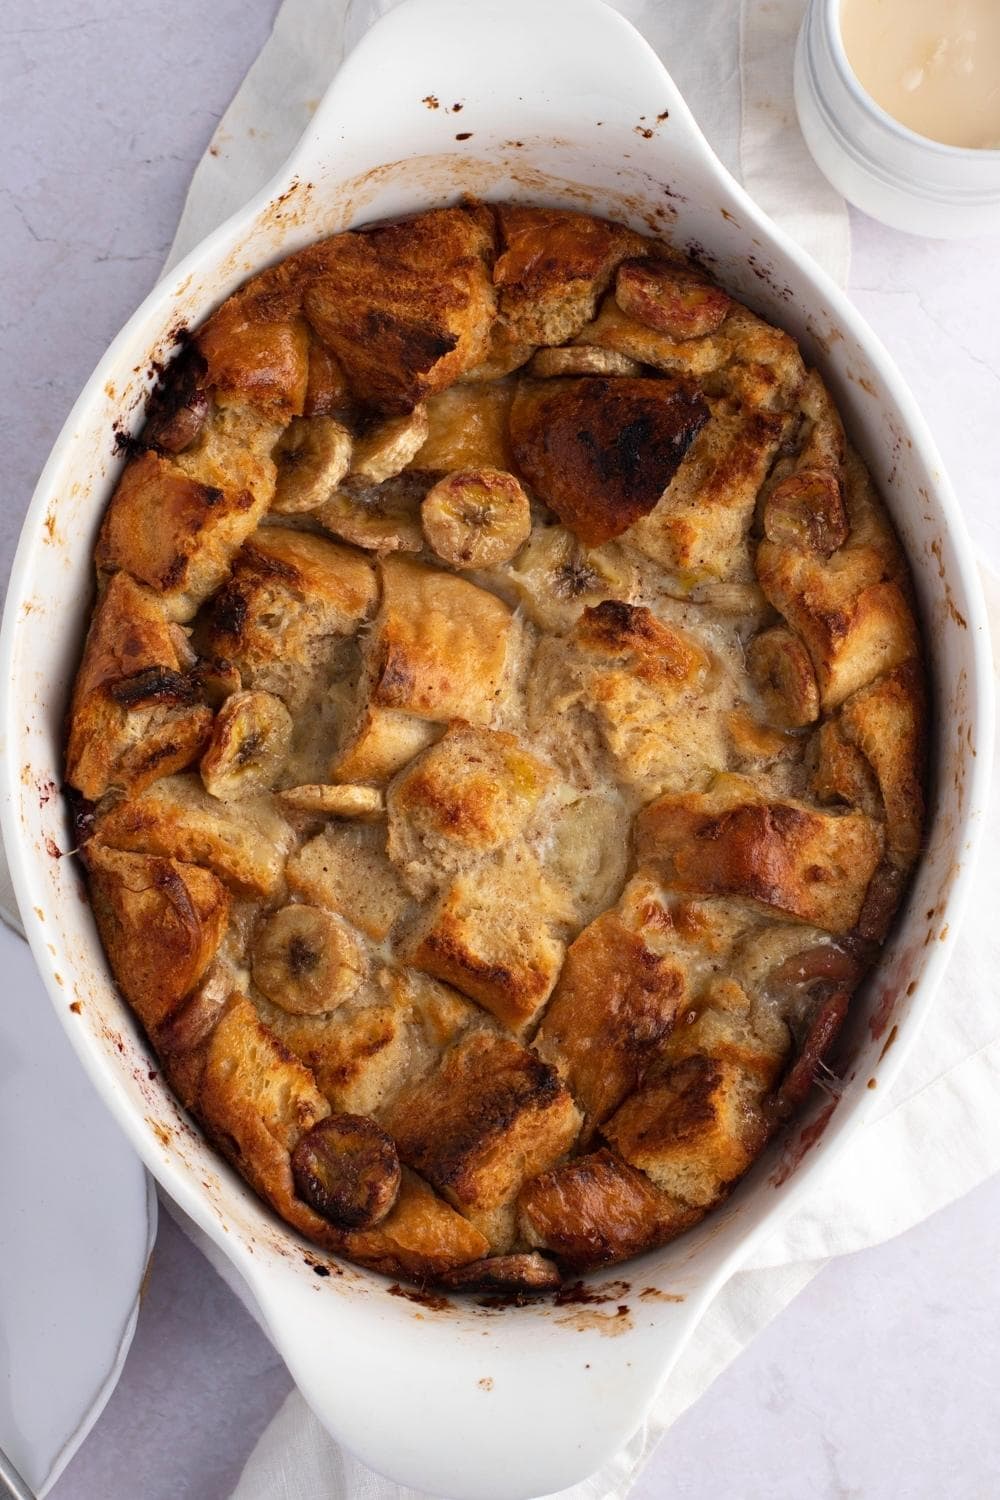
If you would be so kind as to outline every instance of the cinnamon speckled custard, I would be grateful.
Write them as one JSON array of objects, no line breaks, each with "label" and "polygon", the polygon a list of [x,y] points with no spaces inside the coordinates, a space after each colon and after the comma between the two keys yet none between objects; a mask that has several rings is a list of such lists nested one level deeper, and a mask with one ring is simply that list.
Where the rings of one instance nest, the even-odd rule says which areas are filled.
[{"label": "cinnamon speckled custard", "polygon": [[146,1029],[175,1091],[219,1149],[283,1218],[314,1243],[389,1275],[456,1287],[546,1292],[566,1273],[618,1262],[683,1233],[723,1200],[804,1095],[889,927],[919,851],[923,805],[924,675],[908,570],[888,518],[821,382],[794,344],[670,249],[619,224],[549,208],[467,202],[318,242],[251,279],[196,330],[158,389],[103,519],[95,557],[99,593],[72,699],[66,757],[95,917],[118,985]]}]

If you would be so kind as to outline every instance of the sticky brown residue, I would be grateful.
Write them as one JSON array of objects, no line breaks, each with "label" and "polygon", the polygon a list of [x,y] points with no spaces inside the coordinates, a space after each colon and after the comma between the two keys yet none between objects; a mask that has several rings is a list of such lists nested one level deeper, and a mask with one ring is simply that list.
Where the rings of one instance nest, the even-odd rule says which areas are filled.
[{"label": "sticky brown residue", "polygon": [[47,542],[51,544],[57,541],[56,517],[54,510],[49,510],[44,519],[43,525]]},{"label": "sticky brown residue", "polygon": [[654,132],[651,128],[640,125],[636,125],[634,128],[634,133],[647,140],[653,138]]},{"label": "sticky brown residue", "polygon": [[482,1377],[477,1383],[481,1389],[487,1392],[492,1390],[494,1385],[494,1381],[492,1377]]},{"label": "sticky brown residue", "polygon": [[867,1089],[875,1089],[877,1086],[877,1080],[873,1077],[867,1081]]},{"label": "sticky brown residue", "polygon": [[83,1007],[82,1002],[78,1000],[74,1000],[69,1006],[70,1011],[78,1015],[82,1013]]},{"label": "sticky brown residue", "polygon": [[781,1186],[799,1165],[805,1156],[820,1140],[828,1125],[839,1102],[839,1098],[831,1098],[813,1121],[803,1128],[795,1140],[786,1147],[781,1160],[770,1180],[774,1187]]},{"label": "sticky brown residue", "polygon": [[448,1298],[428,1290],[414,1287],[403,1287],[398,1283],[394,1283],[387,1289],[389,1295],[406,1300],[428,1310],[436,1312],[443,1312],[452,1311],[454,1306]]},{"label": "sticky brown residue", "polygon": [[720,213],[725,220],[739,227],[738,221],[733,214],[724,208],[720,208]]},{"label": "sticky brown residue", "polygon": [[54,859],[60,859],[63,853],[55,842],[49,835],[45,837],[44,844],[47,854]]},{"label": "sticky brown residue", "polygon": [[617,1307],[614,1312],[605,1312],[594,1309],[585,1309],[569,1313],[554,1319],[556,1325],[569,1328],[581,1332],[596,1332],[608,1337],[616,1337],[632,1329],[634,1325],[628,1306],[623,1304]]},{"label": "sticky brown residue", "polygon": [[172,1142],[172,1135],[169,1129],[160,1122],[147,1115],[146,1120],[157,1139],[164,1148],[169,1147]]},{"label": "sticky brown residue", "polygon": [[623,1280],[613,1280],[597,1286],[588,1286],[581,1280],[561,1286],[553,1295],[553,1306],[560,1307],[570,1305],[599,1305],[611,1302],[618,1302],[630,1293],[630,1283]]},{"label": "sticky brown residue", "polygon": [[891,1029],[881,1050],[879,1061],[883,1059],[896,1040],[898,1035],[898,1025],[894,1024]]},{"label": "sticky brown residue", "polygon": [[665,109],[656,116],[657,123],[662,123],[669,118],[669,110]]},{"label": "sticky brown residue", "polygon": [[438,98],[434,94],[429,94],[420,101],[430,110],[437,110],[440,106]]},{"label": "sticky brown residue", "polygon": [[686,1300],[686,1295],[668,1292],[656,1287],[649,1286],[642,1289],[639,1294],[640,1299],[646,1301],[660,1301],[677,1304],[682,1303]]},{"label": "sticky brown residue", "polygon": [[455,141],[464,141],[472,138],[472,132],[460,132],[455,135]]}]

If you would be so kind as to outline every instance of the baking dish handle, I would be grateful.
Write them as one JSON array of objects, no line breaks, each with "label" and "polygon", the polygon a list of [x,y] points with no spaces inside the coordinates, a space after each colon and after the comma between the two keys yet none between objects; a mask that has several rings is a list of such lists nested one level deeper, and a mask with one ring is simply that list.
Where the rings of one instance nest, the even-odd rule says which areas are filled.
[{"label": "baking dish handle", "polygon": [[714,177],[726,177],[660,59],[635,28],[602,0],[403,0],[371,28],[341,66],[288,166],[306,179],[331,166],[340,178],[371,172],[397,161],[443,153],[474,158],[488,140],[494,148],[499,135],[514,153],[537,134],[579,150],[590,142],[605,155],[613,149],[641,166],[643,143],[669,137],[671,154],[680,168],[694,160]]}]

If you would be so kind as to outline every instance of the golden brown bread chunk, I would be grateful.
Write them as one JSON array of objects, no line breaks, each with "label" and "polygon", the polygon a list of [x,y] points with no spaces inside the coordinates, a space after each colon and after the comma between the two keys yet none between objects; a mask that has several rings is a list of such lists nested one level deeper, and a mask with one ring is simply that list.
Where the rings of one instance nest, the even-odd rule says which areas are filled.
[{"label": "golden brown bread chunk", "polygon": [[651,511],[632,523],[623,540],[668,570],[679,572],[687,582],[752,578],[753,568],[748,539],[759,491],[788,428],[788,418],[782,414],[740,407],[734,411],[716,410],[695,437],[676,472]]},{"label": "golden brown bread chunk", "polygon": [[219,1146],[275,1208],[294,1222],[299,1217],[289,1155],[300,1139],[331,1111],[309,1073],[261,1021],[249,999],[235,995],[209,1038],[197,1102],[198,1110]]},{"label": "golden brown bread chunk", "polygon": [[356,397],[387,414],[408,411],[426,396],[444,388],[485,357],[494,315],[494,294],[490,274],[493,249],[492,223],[486,210],[476,207],[442,209],[359,233],[340,234],[318,246],[310,257],[310,280],[303,297],[303,308],[312,327],[337,358]]},{"label": "golden brown bread chunk", "polygon": [[511,449],[518,467],[541,497],[575,535],[591,547],[613,539],[654,508],[676,473],[687,450],[708,419],[708,409],[698,393],[686,385],[660,380],[625,377],[606,379],[584,377],[574,381],[521,382],[510,413]]},{"label": "golden brown bread chunk", "polygon": [[905,570],[901,567],[898,545],[875,505],[870,480],[855,456],[850,456],[846,469],[846,504],[852,530],[846,542],[828,557],[804,545],[763,539],[757,549],[756,572],[768,600],[802,639],[811,656],[825,713],[835,709],[856,690],[919,654],[919,638],[906,590]]},{"label": "golden brown bread chunk", "polygon": [[710,282],[706,276],[686,266],[651,259],[625,262],[619,267],[615,282],[615,300],[622,311],[639,322],[674,339],[688,339],[715,332],[724,320],[733,304],[727,293]]},{"label": "golden brown bread chunk", "polygon": [[716,1201],[725,1188],[743,1174],[766,1139],[766,1126],[754,1106],[759,1102],[759,1091],[739,1066],[698,1052],[678,1062],[633,1094],[603,1127],[603,1134],[627,1163],[645,1172],[660,1190],[695,1207],[704,1208]]},{"label": "golden brown bread chunk", "polygon": [[388,556],[381,561],[382,604],[363,646],[364,689],[355,703],[353,720],[342,725],[343,740],[330,768],[332,779],[381,782],[390,776],[438,736],[427,724],[461,718],[480,724],[488,723],[498,708],[507,654],[510,611],[499,599],[463,579],[397,556]]},{"label": "golden brown bread chunk", "polygon": [[438,721],[461,717],[472,723],[488,723],[495,708],[505,661],[510,612],[498,599],[466,581],[402,558],[390,557],[381,562],[382,604],[371,634],[368,663],[371,704]]},{"label": "golden brown bread chunk", "polygon": [[96,801],[112,788],[136,794],[158,777],[183,769],[200,754],[211,730],[212,712],[200,699],[199,685],[180,658],[178,641],[156,596],[122,573],[113,575],[95,607],[73,692],[66,757],[66,779],[86,797]]},{"label": "golden brown bread chunk", "polygon": [[642,811],[637,823],[639,857],[656,861],[664,883],[674,889],[705,895],[737,895],[829,931],[846,933],[856,925],[870,880],[882,855],[882,830],[863,813],[830,814],[791,800],[771,802],[750,783],[737,776],[718,776],[708,793],[667,794]]},{"label": "golden brown bread chunk", "polygon": [[377,586],[372,564],[361,554],[319,536],[274,525],[258,531],[236,558],[231,577],[212,602],[198,634],[205,653],[233,662],[239,669],[245,687],[265,690],[280,696],[294,716],[313,696],[326,688],[338,665],[337,648],[341,639],[352,636],[376,606]]},{"label": "golden brown bread chunk", "polygon": [[701,1213],[658,1192],[649,1179],[613,1152],[604,1148],[539,1174],[525,1184],[518,1201],[518,1222],[524,1240],[557,1256],[560,1262],[575,1269],[584,1270],[622,1261],[684,1231],[699,1219]]},{"label": "golden brown bread chunk", "polygon": [[606,298],[594,322],[585,326],[576,338],[579,343],[609,348],[668,373],[693,375],[708,393],[754,409],[789,410],[797,397],[806,375],[799,350],[790,336],[768,324],[738,303],[732,303],[726,317],[716,330],[703,336],[679,339],[649,327],[622,311],[613,295]]},{"label": "golden brown bread chunk", "polygon": [[637,1085],[646,1067],[671,1029],[686,997],[685,975],[681,967],[648,948],[641,934],[630,930],[615,911],[606,911],[588,926],[568,949],[561,975],[534,1043],[541,1057],[554,1065],[586,1115],[580,1144],[585,1146],[597,1129]]},{"label": "golden brown bread chunk", "polygon": [[578,688],[582,702],[594,715],[621,780],[645,799],[666,788],[680,789],[704,778],[705,770],[721,768],[727,758],[721,720],[703,709],[715,685],[712,662],[704,648],[693,636],[665,624],[648,609],[610,600],[584,611],[570,638],[579,651]]},{"label": "golden brown bread chunk", "polygon": [[223,582],[232,556],[256,525],[264,506],[245,489],[222,489],[194,480],[173,462],[148,451],[127,465],[105,516],[95,555],[99,571],[124,571],[159,594],[170,619],[189,620],[201,602]]},{"label": "golden brown bread chunk", "polygon": [[597,300],[607,287],[616,268],[625,257],[645,254],[646,244],[642,237],[615,223],[557,209],[538,208],[519,204],[500,204],[496,210],[502,248],[494,268],[501,315],[513,339],[527,344],[555,345],[569,340],[594,316]]},{"label": "golden brown bread chunk", "polygon": [[487,1239],[469,1220],[443,1201],[414,1173],[404,1168],[399,1195],[389,1216],[377,1228],[348,1231],[342,1234],[335,1247],[357,1262],[388,1275],[402,1275],[422,1283],[484,1257],[490,1248]]},{"label": "golden brown bread chunk", "polygon": [[151,1033],[165,1022],[204,976],[220,946],[228,922],[230,898],[226,888],[207,870],[178,860],[116,850],[91,839],[84,851],[93,908],[101,938],[120,989]]},{"label": "golden brown bread chunk", "polygon": [[94,827],[100,841],[114,848],[137,851],[205,865],[241,896],[263,898],[280,893],[284,876],[284,863],[292,842],[291,831],[268,797],[253,797],[229,805],[210,796],[194,776],[176,775],[155,782],[141,793],[101,809]]},{"label": "golden brown bread chunk", "polygon": [[401,943],[401,953],[409,964],[450,984],[477,1001],[516,1035],[523,1035],[536,1018],[555,985],[565,947],[552,930],[571,916],[561,892],[547,879],[533,854],[515,848],[504,861],[478,864],[456,877],[436,898],[424,907]]},{"label": "golden brown bread chunk", "polygon": [[485,1018],[478,1008],[446,986],[414,971],[382,967],[343,1005],[330,1015],[294,1016],[276,1006],[260,1003],[259,1007],[268,1024],[296,1056],[312,1070],[319,1087],[334,1108],[364,1114],[380,1114],[404,1086],[426,1075],[439,1061],[443,1051],[470,1027],[482,1027]]},{"label": "golden brown bread chunk", "polygon": [[388,794],[388,853],[409,889],[424,897],[469,862],[508,844],[521,833],[554,775],[550,767],[524,749],[513,735],[454,721],[441,740],[415,759],[393,784]]},{"label": "golden brown bread chunk", "polygon": [[385,1117],[385,1124],[395,1138],[401,1159],[425,1177],[488,1238],[492,1251],[509,1251],[515,1237],[514,1200],[525,1179],[547,1168],[568,1151],[578,1133],[580,1118],[575,1105],[554,1071],[531,1052],[508,1039],[480,1032],[458,1042],[445,1056],[438,1070],[413,1088],[403,1090]]},{"label": "golden brown bread chunk", "polygon": [[299,311],[300,293],[295,260],[283,262],[254,277],[221,305],[196,336],[196,345],[206,364],[204,383],[222,400],[240,399],[284,419],[303,414],[310,374],[309,330]]}]

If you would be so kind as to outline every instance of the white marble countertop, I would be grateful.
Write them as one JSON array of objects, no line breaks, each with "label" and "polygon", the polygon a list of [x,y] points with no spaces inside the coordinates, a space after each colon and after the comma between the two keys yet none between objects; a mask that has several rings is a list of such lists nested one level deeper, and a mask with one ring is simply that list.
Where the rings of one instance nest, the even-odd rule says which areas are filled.
[{"label": "white marble countertop", "polygon": [[[0,577],[5,569],[38,471],[77,391],[105,346],[154,281],[173,232],[189,177],[220,115],[267,34],[277,0],[137,1],[119,9],[94,0],[7,0],[0,88],[6,105],[5,170],[0,199],[0,268],[4,332],[2,424],[6,479],[0,517]],[[1000,1364],[1000,1291],[995,1272],[1000,1180],[996,1180],[891,1244],[831,1263],[667,1435],[635,1493],[636,1499],[831,1500],[983,1500],[996,1494],[1000,1464],[996,1377]],[[54,1500],[226,1500],[249,1450],[291,1384],[278,1358],[229,1291],[164,1214],[151,1279],[121,1383],[88,1441],[52,1492]],[[950,244],[912,240],[855,215],[851,293],[900,363],[937,437],[982,556],[1000,567],[1000,510],[992,498],[1000,463],[1000,303],[996,290],[997,242]]]}]

